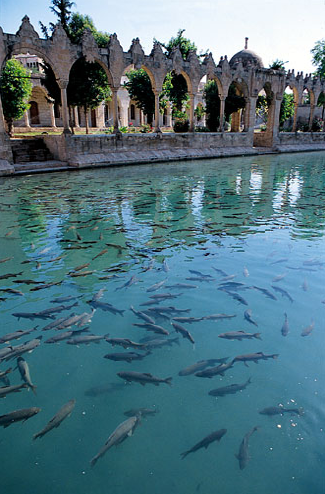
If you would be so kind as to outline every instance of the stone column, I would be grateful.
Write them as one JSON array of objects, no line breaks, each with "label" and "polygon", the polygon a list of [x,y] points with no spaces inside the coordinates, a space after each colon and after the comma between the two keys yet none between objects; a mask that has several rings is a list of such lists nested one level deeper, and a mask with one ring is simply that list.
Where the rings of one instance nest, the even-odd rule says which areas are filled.
[{"label": "stone column", "polygon": [[24,117],[25,125],[26,128],[30,129],[31,125],[30,127],[30,123],[29,118],[28,111],[27,109],[24,113]]},{"label": "stone column", "polygon": [[189,94],[190,100],[190,104],[189,121],[189,132],[194,132],[194,99],[195,95],[193,94]]},{"label": "stone column", "polygon": [[75,126],[76,128],[80,128],[79,117],[78,111],[78,107],[73,107],[73,114]]},{"label": "stone column", "polygon": [[61,97],[62,111],[63,129],[63,133],[66,134],[71,134],[71,131],[69,125],[69,111],[67,101],[67,93],[66,89],[68,84],[68,81],[61,81],[59,84],[61,91]]},{"label": "stone column", "polygon": [[255,123],[256,119],[256,104],[257,98],[253,97],[249,97],[246,101],[245,123],[244,131],[253,134],[254,132]]},{"label": "stone column", "polygon": [[271,104],[268,112],[268,116],[267,127],[265,135],[266,139],[266,146],[272,147],[279,142],[279,118],[282,99],[282,95],[278,100],[275,96]]},{"label": "stone column", "polygon": [[114,132],[115,133],[119,132],[118,113],[118,102],[117,95],[119,88],[117,87],[113,87],[111,88],[112,92],[112,101],[113,121]]},{"label": "stone column", "polygon": [[54,109],[54,103],[50,103],[50,114],[51,126],[52,128],[56,128],[55,116]]},{"label": "stone column", "polygon": [[155,125],[154,132],[159,133],[161,132],[160,125],[160,120],[159,101],[159,95],[161,91],[154,90],[155,102]]},{"label": "stone column", "polygon": [[166,126],[168,127],[172,127],[172,114],[170,102],[168,100],[167,105],[167,117]]},{"label": "stone column", "polygon": [[312,127],[313,120],[314,116],[314,113],[315,105],[313,104],[310,105],[310,109],[309,126],[309,131],[311,131]]},{"label": "stone column", "polygon": [[[1,97],[0,95],[0,160],[5,160],[9,163],[0,163],[0,169],[7,167],[8,169],[12,168],[10,173],[14,172],[13,167],[10,167],[10,163],[13,163],[13,157],[11,148],[10,139],[6,131],[6,127],[3,113]],[[0,172],[1,174],[1,169]]]},{"label": "stone column", "polygon": [[296,132],[297,124],[297,119],[298,107],[298,103],[294,103],[294,115],[292,131],[295,132]]},{"label": "stone column", "polygon": [[220,101],[220,110],[219,121],[220,119],[219,126],[219,131],[222,132],[224,131],[224,123],[225,115],[224,117],[225,105],[225,97],[219,95]]},{"label": "stone column", "polygon": [[241,113],[239,109],[237,112],[232,113],[231,118],[231,132],[239,132],[240,130],[240,119]]}]

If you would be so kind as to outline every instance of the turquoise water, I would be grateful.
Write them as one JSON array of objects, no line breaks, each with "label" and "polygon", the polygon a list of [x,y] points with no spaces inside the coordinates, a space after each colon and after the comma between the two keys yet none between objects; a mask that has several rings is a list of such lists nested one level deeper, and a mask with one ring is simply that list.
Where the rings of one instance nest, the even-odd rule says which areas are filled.
[{"label": "turquoise water", "polygon": [[[324,310],[325,154],[316,153],[281,156],[267,156],[73,172],[6,179],[1,181],[0,262],[0,282],[1,335],[38,326],[31,334],[10,342],[13,347],[42,335],[41,343],[33,352],[24,354],[37,395],[25,389],[0,400],[0,415],[22,408],[41,407],[41,411],[31,419],[0,429],[1,487],[4,494],[57,494],[148,493],[207,494],[321,494],[325,493],[324,454]],[[139,340],[155,334],[132,324],[144,322],[129,309],[144,311],[150,296],[165,293],[179,295],[154,305],[191,310],[171,317],[195,317],[200,321],[180,323],[192,334],[195,344],[175,332],[168,318],[155,317],[155,322],[169,331],[171,336],[155,336],[164,339],[179,337],[179,344],[153,349],[142,361],[116,362],[102,357],[112,352],[142,351],[110,346],[104,339],[98,344],[78,345],[44,343],[64,330],[41,331],[45,326],[59,318],[91,311],[89,302],[96,293],[100,301],[126,312],[122,315],[97,308],[88,324],[74,330],[88,327],[90,334]],[[230,358],[256,352],[278,354],[278,358],[247,363],[237,362],[223,375],[210,378],[177,375],[182,369],[203,359]],[[124,411],[141,407],[158,410],[155,415],[142,418],[132,437],[107,452],[92,469],[89,464],[116,427],[126,419]],[[172,376],[172,386],[127,383],[116,374],[125,371],[146,372],[163,379]],[[71,399],[77,400],[70,417],[43,437],[33,441],[33,435],[41,430],[62,406]],[[79,305],[53,315],[53,319],[18,319],[12,313],[33,313],[75,302]],[[181,459],[180,454],[190,449],[210,433],[220,429],[228,429],[222,439]],[[257,425],[259,429],[249,438],[249,461],[242,471],[235,456],[245,435]],[[240,392],[216,398],[207,393],[217,387],[245,383],[250,377],[252,382]],[[262,339],[228,340],[217,336],[230,331],[260,332]],[[286,408],[303,409],[303,414],[263,415],[258,411],[281,404]],[[15,359],[0,362],[0,371],[13,367],[8,376],[12,385],[22,383]],[[244,284],[238,289],[220,290],[224,279]],[[224,313],[235,317],[221,320],[201,319],[207,315]],[[288,315],[289,333],[283,337],[284,312]],[[165,288],[178,283],[193,284],[196,288]],[[80,298],[56,304],[51,301],[67,296]],[[248,308],[257,327],[243,318]],[[198,281],[190,270],[211,276]],[[300,335],[313,321],[314,327],[306,338]],[[271,287],[283,288],[294,302]],[[234,292],[245,299],[247,306],[232,297]],[[157,291],[146,291],[155,284],[165,281]],[[58,284],[37,290],[32,289],[46,283]],[[276,300],[257,289],[268,289]],[[90,263],[78,272],[74,269]],[[131,278],[135,282],[123,288]]]}]

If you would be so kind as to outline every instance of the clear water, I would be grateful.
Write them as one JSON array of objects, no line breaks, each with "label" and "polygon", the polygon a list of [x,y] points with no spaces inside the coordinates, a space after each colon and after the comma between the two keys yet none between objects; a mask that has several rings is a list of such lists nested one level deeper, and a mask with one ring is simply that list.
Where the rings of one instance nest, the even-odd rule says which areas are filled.
[{"label": "clear water", "polygon": [[[6,179],[1,182],[0,258],[13,257],[0,265],[0,274],[24,272],[20,276],[0,280],[1,289],[14,288],[24,295],[0,291],[1,334],[38,325],[37,331],[11,344],[16,345],[43,334],[42,344],[30,354],[24,354],[38,395],[24,389],[1,400],[0,414],[37,405],[42,411],[24,423],[19,422],[1,430],[0,443],[1,471],[1,492],[8,494],[59,494],[145,493],[300,494],[321,494],[325,492],[324,451],[325,390],[324,385],[324,305],[325,154],[284,155],[97,170]],[[16,319],[12,312],[37,312],[55,306],[50,300],[64,296],[81,296],[78,306],[55,316],[60,317],[92,310],[87,302],[105,286],[101,300],[125,311],[123,316],[97,309],[88,328],[94,334],[130,338],[135,341],[152,334],[132,324],[142,322],[129,309],[143,310],[150,295],[161,293],[183,293],[176,299],[161,301],[160,305],[192,310],[188,315],[199,318],[214,313],[236,314],[234,318],[220,321],[206,320],[184,325],[195,339],[195,346],[179,335],[179,345],[156,349],[142,361],[116,362],[102,358],[107,353],[125,351],[104,341],[89,345],[47,344],[43,341],[59,332],[42,330],[51,320]],[[238,362],[222,376],[205,379],[194,376],[179,377],[179,370],[202,359],[228,357],[261,351],[267,354],[279,354],[278,358],[245,365]],[[115,428],[126,419],[123,411],[139,407],[156,407],[158,414],[144,419],[131,438],[106,453],[92,469],[89,463]],[[115,374],[128,370],[151,373],[162,378],[172,376],[172,386],[127,384]],[[62,405],[74,397],[77,403],[70,417],[42,438],[32,441],[33,435],[44,427]],[[233,281],[245,283],[247,289],[236,292],[247,300],[247,307],[219,289],[223,276],[213,268],[234,276]],[[180,455],[212,432],[226,427],[226,436],[182,460]],[[256,425],[260,429],[249,438],[249,461],[242,471],[235,456],[244,435]],[[245,390],[216,399],[207,392],[219,386],[244,383],[250,376],[252,382]],[[280,404],[305,410],[302,416],[287,414],[269,417],[258,413],[261,409]],[[221,333],[237,330],[261,334],[262,340],[232,341],[217,337]],[[164,279],[166,284],[193,283],[198,288],[145,290]],[[13,283],[20,279],[61,283],[35,292],[30,289],[37,285]],[[212,282],[189,281],[189,269],[212,275]],[[68,273],[86,262],[93,274],[73,278]],[[113,383],[123,384],[123,388],[112,392],[95,390]],[[248,307],[259,328],[248,323],[242,315]],[[288,315],[289,335],[281,336],[285,311]],[[11,384],[21,383],[20,373],[14,369],[10,375]],[[278,299],[270,299],[252,285],[270,290]],[[300,333],[314,320],[314,330],[305,338]],[[294,301],[273,290],[272,285],[285,289]],[[140,281],[116,291],[134,275]],[[0,363],[1,370],[16,366],[14,360]],[[170,322],[157,320],[175,338]],[[164,259],[170,271],[162,269]],[[104,248],[108,251],[94,259]],[[271,280],[285,274],[280,281]]]}]

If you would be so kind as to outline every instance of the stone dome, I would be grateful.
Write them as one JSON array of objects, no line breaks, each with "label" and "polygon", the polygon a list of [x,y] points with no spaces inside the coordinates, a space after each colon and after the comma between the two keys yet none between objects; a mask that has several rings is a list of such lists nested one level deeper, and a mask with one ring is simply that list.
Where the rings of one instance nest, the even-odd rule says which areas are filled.
[{"label": "stone dome", "polygon": [[234,55],[229,62],[230,66],[233,66],[240,61],[242,62],[244,68],[250,65],[256,68],[262,68],[264,67],[263,62],[260,56],[255,53],[254,51],[248,49],[247,45],[248,43],[248,38],[246,38],[245,41],[245,48]]}]

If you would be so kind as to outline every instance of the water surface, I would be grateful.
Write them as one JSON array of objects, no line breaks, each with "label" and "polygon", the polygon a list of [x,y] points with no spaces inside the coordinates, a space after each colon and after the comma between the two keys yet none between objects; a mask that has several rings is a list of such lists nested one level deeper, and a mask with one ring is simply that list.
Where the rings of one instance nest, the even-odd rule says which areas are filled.
[{"label": "water surface", "polygon": [[[296,494],[320,494],[325,492],[324,457],[324,327],[325,293],[324,289],[325,153],[303,154],[255,157],[85,171],[7,179],[1,181],[0,260],[10,258],[0,264],[1,334],[38,327],[31,335],[9,342],[14,346],[42,335],[41,345],[32,352],[24,354],[37,394],[24,389],[1,400],[1,415],[20,408],[41,407],[42,411],[24,423],[17,422],[2,430],[0,444],[2,489],[5,494],[54,494],[151,493]],[[193,336],[195,345],[175,332],[170,320],[156,316],[155,321],[170,332],[169,337],[156,335],[163,339],[180,338],[174,345],[155,349],[141,361],[117,362],[102,358],[107,353],[130,351],[103,341],[86,345],[48,344],[44,341],[60,332],[56,330],[42,331],[46,325],[60,317],[92,311],[89,301],[102,289],[100,301],[124,311],[123,315],[97,308],[88,327],[91,334],[132,339],[136,342],[155,334],[133,325],[144,322],[129,309],[144,311],[151,306],[143,306],[152,295],[166,293],[181,295],[154,305],[191,310],[171,317],[184,316],[202,319],[191,324],[181,323]],[[177,375],[181,369],[202,359],[229,358],[256,352],[279,355],[275,358],[247,364],[237,362],[223,375],[208,379]],[[156,416],[144,418],[132,437],[107,452],[92,469],[89,461],[98,452],[114,429],[125,420],[124,411],[145,406],[158,410]],[[79,297],[62,305],[79,304],[46,320],[13,317],[16,312],[39,312],[59,305],[52,302],[56,297]],[[33,441],[33,434],[41,430],[64,403],[72,399],[77,401],[71,416],[42,438]],[[172,386],[128,383],[116,376],[121,371],[147,372],[162,378],[172,377]],[[181,460],[180,455],[215,430],[228,429],[223,438]],[[245,434],[258,425],[258,429],[249,440],[249,461],[242,471],[235,456]],[[220,386],[245,383],[250,377],[252,382],[243,391],[215,399],[207,393]],[[303,414],[260,415],[260,409],[281,404],[287,408],[303,409]],[[228,340],[217,336],[228,331],[260,332],[262,339]],[[201,318],[220,312],[236,317],[217,321]],[[228,282],[243,283],[240,290],[220,290]],[[9,375],[11,384],[21,383],[20,373],[14,369]],[[257,327],[244,320],[244,311],[250,309]],[[16,365],[15,359],[0,363],[0,371]],[[284,312],[288,315],[289,333],[283,337]],[[196,288],[165,288],[180,283],[193,284]],[[306,337],[301,336],[303,329],[314,323],[313,331]],[[211,276],[197,280],[190,270]],[[165,281],[157,291],[146,291],[154,284]],[[79,271],[83,276],[72,276],[81,265],[90,264]],[[244,298],[246,305],[232,297],[234,293]],[[44,283],[58,283],[36,291]],[[271,286],[285,290],[283,296]],[[257,288],[267,289],[275,299]],[[18,280],[40,282],[27,284]]]}]

